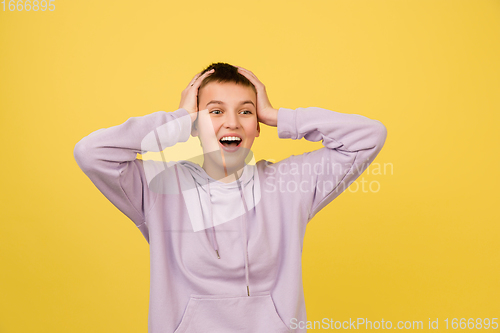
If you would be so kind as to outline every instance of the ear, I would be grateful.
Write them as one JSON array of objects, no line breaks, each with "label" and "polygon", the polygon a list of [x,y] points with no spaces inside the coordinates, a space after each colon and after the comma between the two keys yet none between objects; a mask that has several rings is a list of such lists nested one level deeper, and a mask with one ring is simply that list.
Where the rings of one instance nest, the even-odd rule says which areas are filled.
[{"label": "ear", "polygon": [[202,143],[200,135],[199,137],[199,132],[197,126],[198,119],[197,118],[193,124],[192,123],[191,132],[191,136],[196,137],[198,137],[200,144],[200,145],[203,149],[203,145]]},{"label": "ear", "polygon": [[198,129],[197,127],[198,119],[197,119],[192,123],[191,130],[191,136],[195,137],[199,135]]}]

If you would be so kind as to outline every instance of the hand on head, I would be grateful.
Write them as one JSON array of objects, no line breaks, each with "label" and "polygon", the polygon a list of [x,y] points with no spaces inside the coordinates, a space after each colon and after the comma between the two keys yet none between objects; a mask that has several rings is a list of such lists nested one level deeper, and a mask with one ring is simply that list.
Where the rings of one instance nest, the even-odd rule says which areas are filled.
[{"label": "hand on head", "polygon": [[264,84],[250,71],[239,66],[234,66],[238,68],[238,72],[243,75],[253,84],[256,89],[257,95],[257,115],[258,121],[263,123],[269,126],[277,126],[277,116],[278,110],[274,109],[271,104],[268,97]]},{"label": "hand on head", "polygon": [[193,123],[197,118],[197,114],[198,110],[197,102],[199,87],[204,79],[206,77],[213,73],[215,69],[211,69],[213,70],[208,71],[201,75],[201,72],[195,75],[195,76],[190,82],[186,88],[182,91],[181,95],[181,99],[180,103],[179,108],[183,108],[188,111],[191,117]]}]

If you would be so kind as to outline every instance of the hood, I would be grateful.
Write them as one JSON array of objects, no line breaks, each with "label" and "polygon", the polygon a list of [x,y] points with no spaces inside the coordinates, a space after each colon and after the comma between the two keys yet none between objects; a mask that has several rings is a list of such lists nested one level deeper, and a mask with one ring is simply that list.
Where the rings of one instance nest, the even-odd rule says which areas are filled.
[{"label": "hood", "polygon": [[210,240],[217,259],[224,258],[224,253],[218,248],[217,237],[217,226],[240,217],[241,234],[241,240],[244,252],[244,263],[247,295],[250,296],[249,266],[248,259],[248,214],[260,201],[261,195],[256,164],[246,164],[239,179],[230,183],[226,183],[216,180],[209,176],[201,166],[189,161],[179,161],[175,166],[177,180],[180,185],[194,232],[205,232]]}]

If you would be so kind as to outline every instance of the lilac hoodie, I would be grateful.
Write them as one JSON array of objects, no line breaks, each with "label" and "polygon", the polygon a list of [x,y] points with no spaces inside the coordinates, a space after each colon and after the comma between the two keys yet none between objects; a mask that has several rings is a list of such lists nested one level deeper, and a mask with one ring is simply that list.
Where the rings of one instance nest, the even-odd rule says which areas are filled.
[{"label": "lilac hoodie", "polygon": [[226,184],[212,178],[198,165],[190,161],[149,161],[137,159],[135,155],[150,151],[160,151],[190,138],[191,118],[185,109],[168,112],[160,111],[140,117],[132,117],[122,124],[98,130],[81,139],[75,146],[74,156],[79,166],[95,185],[114,205],[134,222],[150,245],[150,293],[148,327],[149,333],[213,332],[218,333],[305,332],[306,311],[303,291],[301,257],[306,226],[315,215],[357,179],[375,158],[385,143],[387,131],[382,123],[357,114],[346,114],[315,107],[295,109],[279,108],[277,126],[279,138],[322,141],[324,148],[298,155],[293,155],[277,163],[261,160],[254,164],[246,164],[239,180]]}]

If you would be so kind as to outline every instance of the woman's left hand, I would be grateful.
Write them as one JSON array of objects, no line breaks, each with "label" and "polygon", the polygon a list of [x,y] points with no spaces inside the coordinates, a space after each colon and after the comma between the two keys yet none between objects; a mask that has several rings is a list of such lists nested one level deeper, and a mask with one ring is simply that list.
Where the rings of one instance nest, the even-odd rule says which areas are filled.
[{"label": "woman's left hand", "polygon": [[257,93],[257,117],[259,121],[269,126],[277,126],[277,120],[278,110],[273,108],[271,104],[267,95],[266,89],[263,83],[250,71],[239,66],[234,66],[238,68],[238,72],[243,75],[253,84],[256,89]]}]

